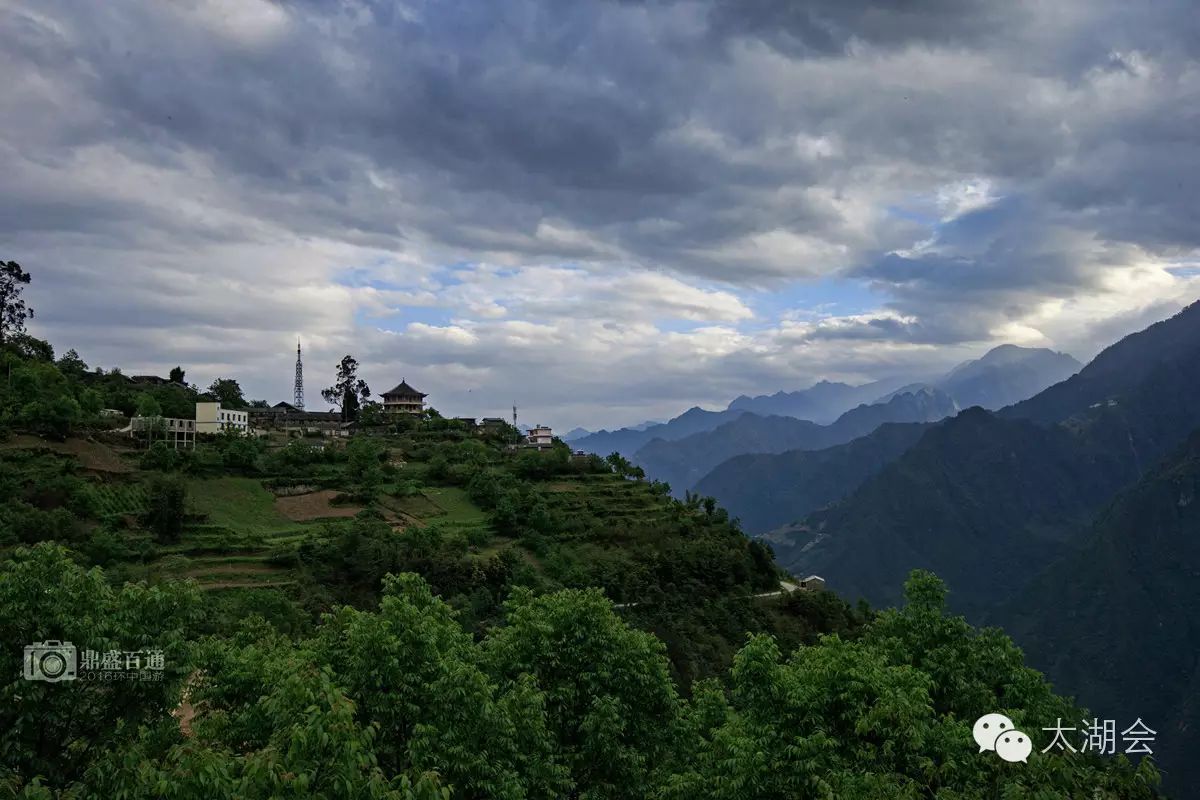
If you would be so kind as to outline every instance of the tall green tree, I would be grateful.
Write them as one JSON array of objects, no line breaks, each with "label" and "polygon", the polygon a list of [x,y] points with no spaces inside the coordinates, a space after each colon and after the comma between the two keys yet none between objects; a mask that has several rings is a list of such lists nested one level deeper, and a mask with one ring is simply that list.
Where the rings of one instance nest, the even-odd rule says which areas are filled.
[{"label": "tall green tree", "polygon": [[247,404],[240,386],[236,379],[228,378],[216,378],[207,389],[207,394],[226,408],[245,408]]},{"label": "tall green tree", "polygon": [[75,349],[71,348],[55,363],[64,376],[74,379],[77,379],[83,376],[88,370],[88,366],[78,354]]},{"label": "tall green tree", "polygon": [[146,489],[146,509],[144,520],[148,528],[156,534],[160,541],[171,542],[177,540],[182,532],[186,511],[186,487],[181,479],[172,475],[158,475],[151,479]]},{"label": "tall green tree", "polygon": [[31,275],[23,270],[16,261],[0,262],[0,347],[12,336],[24,333],[26,321],[34,316],[34,310],[27,305],[22,296],[24,290],[31,282]]},{"label": "tall green tree", "polygon": [[599,589],[565,591],[537,598],[525,590],[517,592],[507,605],[507,624],[495,630],[485,644],[485,661],[495,676],[510,680],[530,674],[545,697],[546,724],[555,744],[555,750],[570,770],[576,796],[595,798],[644,798],[654,769],[671,751],[678,719],[679,699],[670,677],[664,646],[654,635],[632,629],[621,619]]},{"label": "tall green tree", "polygon": [[357,376],[359,364],[353,356],[348,354],[338,363],[335,384],[323,390],[322,397],[329,403],[340,407],[342,421],[347,422],[357,419],[358,410],[368,399],[371,393],[368,384]]},{"label": "tall green tree", "polygon": [[169,371],[169,380],[176,383],[185,383],[185,370],[180,366],[176,366]]}]

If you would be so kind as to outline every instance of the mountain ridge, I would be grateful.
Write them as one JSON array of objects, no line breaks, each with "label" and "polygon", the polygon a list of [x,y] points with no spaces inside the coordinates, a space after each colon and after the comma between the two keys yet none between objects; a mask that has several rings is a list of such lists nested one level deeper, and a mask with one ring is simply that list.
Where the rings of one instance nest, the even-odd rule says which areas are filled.
[{"label": "mountain ridge", "polygon": [[927,422],[941,419],[957,410],[951,398],[938,390],[899,395],[884,404],[861,405],[844,413],[833,424],[822,426],[810,421],[778,416],[763,417],[747,412],[734,421],[728,422],[711,431],[702,432],[673,441],[654,440],[638,450],[633,459],[650,477],[668,482],[677,494],[692,487],[715,467],[731,457],[745,453],[775,453],[790,450],[817,450],[841,444],[870,433],[884,423]]}]

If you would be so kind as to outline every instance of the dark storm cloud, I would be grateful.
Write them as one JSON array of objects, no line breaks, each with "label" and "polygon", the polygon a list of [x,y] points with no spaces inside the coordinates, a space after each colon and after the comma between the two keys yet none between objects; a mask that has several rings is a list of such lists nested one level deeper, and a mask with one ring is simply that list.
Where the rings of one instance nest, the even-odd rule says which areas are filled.
[{"label": "dark storm cloud", "polygon": [[[43,267],[39,284],[65,303],[45,319],[80,331],[119,316],[131,327],[211,331],[233,324],[288,340],[296,328],[313,327],[332,354],[364,324],[363,310],[406,319],[396,299],[338,286],[331,277],[348,269],[373,271],[434,303],[455,295],[432,274],[440,264],[489,262],[521,267],[574,263],[587,268],[543,302],[471,296],[447,311],[463,328],[414,334],[413,362],[448,358],[467,370],[483,370],[498,358],[531,365],[563,352],[544,389],[568,397],[570,364],[597,357],[580,343],[609,329],[560,318],[584,308],[616,325],[646,326],[611,345],[632,351],[660,337],[661,306],[612,303],[614,270],[646,271],[741,292],[741,300],[812,277],[861,281],[877,290],[881,308],[771,339],[780,319],[756,320],[751,342],[728,344],[718,335],[683,336],[667,361],[639,350],[611,369],[663,375],[641,389],[656,396],[708,386],[714,395],[741,379],[781,381],[801,368],[830,371],[838,358],[858,375],[874,367],[851,343],[960,345],[986,342],[1025,325],[1038,305],[1124,291],[1128,308],[1097,306],[1127,321],[1177,302],[1175,283],[1130,292],[1129,265],[1189,256],[1198,240],[1200,18],[1191,2],[1085,2],[678,0],[635,2],[261,2],[257,0],[97,3],[44,0],[0,7],[0,66],[6,75],[0,135],[0,255]],[[724,299],[704,295],[686,318],[734,327],[743,322]],[[515,331],[483,315],[523,314],[544,332]],[[974,206],[955,197],[980,185],[988,195]],[[702,371],[679,380],[692,347]],[[131,280],[121,299],[96,299]],[[683,283],[645,292],[688,294]],[[380,365],[400,357],[380,344]]]},{"label": "dark storm cloud", "polygon": [[962,45],[972,44],[987,36],[997,36],[1025,14],[1020,4],[992,2],[988,0],[896,0],[889,2],[868,0],[715,0],[710,16],[712,31],[716,36],[755,36],[792,55],[834,55],[843,53],[853,39],[885,46],[901,46],[915,42]]},{"label": "dark storm cloud", "polygon": [[[799,195],[784,209],[769,203],[779,186],[842,188],[856,163],[981,173],[1030,182],[1060,161],[1064,174],[1045,191],[1070,207],[1097,201],[1157,200],[1142,221],[1157,240],[1192,240],[1186,226],[1162,219],[1163,206],[1191,195],[1179,180],[1163,181],[1167,163],[1194,168],[1195,146],[1179,134],[1194,128],[1194,107],[1168,118],[1118,115],[1101,123],[1130,127],[1125,158],[1104,158],[1109,137],[1067,131],[1073,121],[1025,99],[1020,77],[1001,74],[1020,67],[1020,36],[1032,23],[1024,5],[975,2],[805,3],[759,0],[735,3],[567,4],[513,1],[464,5],[379,3],[282,5],[287,21],[278,34],[251,46],[195,24],[184,30],[169,6],[57,5],[67,30],[57,48],[44,30],[14,43],[29,61],[85,88],[108,116],[89,130],[93,141],[136,143],[145,158],[167,159],[180,146],[214,157],[229,180],[272,197],[304,194],[305,205],[267,210],[315,233],[348,228],[385,241],[415,228],[453,247],[503,249],[510,232],[533,233],[544,216],[557,216],[643,259],[719,278],[787,273],[780,265],[729,264],[727,273],[702,252],[767,230],[803,231],[849,247],[899,244],[890,236],[871,242],[839,230],[838,209]],[[851,74],[834,93],[780,73],[777,88],[721,76],[729,64],[702,43],[712,36],[773,42],[785,35],[822,54],[840,55],[851,39],[884,46],[974,46],[993,63],[975,86],[882,86]],[[822,163],[771,150],[795,133],[837,133],[844,150]],[[375,202],[359,189],[365,166],[399,175],[402,196],[422,209]],[[638,229],[647,218],[671,221],[670,235]],[[1129,41],[1163,41],[1165,31],[1151,30]],[[1095,52],[1102,48],[1095,21],[1088,17]],[[721,141],[708,149],[704,134]],[[754,103],[738,106],[739,93]]]}]

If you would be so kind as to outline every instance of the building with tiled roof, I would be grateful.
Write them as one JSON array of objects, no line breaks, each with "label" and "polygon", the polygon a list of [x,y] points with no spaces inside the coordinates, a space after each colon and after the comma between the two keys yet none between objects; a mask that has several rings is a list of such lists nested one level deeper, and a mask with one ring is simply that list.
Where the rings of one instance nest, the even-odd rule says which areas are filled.
[{"label": "building with tiled roof", "polygon": [[418,391],[410,385],[402,378],[401,382],[392,389],[382,394],[384,410],[389,413],[421,414],[424,409],[424,399],[428,395]]}]

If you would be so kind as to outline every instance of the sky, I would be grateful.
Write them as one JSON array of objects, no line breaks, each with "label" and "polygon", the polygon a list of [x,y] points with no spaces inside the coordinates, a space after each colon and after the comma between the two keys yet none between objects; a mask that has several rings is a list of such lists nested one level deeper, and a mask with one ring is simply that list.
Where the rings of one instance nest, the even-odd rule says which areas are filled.
[{"label": "sky", "polygon": [[817,381],[932,374],[1003,343],[1056,348],[1086,361],[1105,345],[1200,298],[1200,16],[1190,0],[1066,0],[998,3],[991,0],[506,0],[439,2],[392,0],[125,0],[120,3],[0,0],[0,259],[17,261],[33,275],[31,332],[99,367],[163,374],[178,363],[201,388],[218,376],[237,377],[249,397],[290,401],[296,338],[304,342],[308,407],[316,408],[341,356],[353,353],[376,393],[406,378],[446,415],[506,416],[515,402],[523,422],[595,429],[670,417],[690,406],[722,407],[737,395],[801,389]]}]

